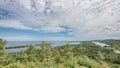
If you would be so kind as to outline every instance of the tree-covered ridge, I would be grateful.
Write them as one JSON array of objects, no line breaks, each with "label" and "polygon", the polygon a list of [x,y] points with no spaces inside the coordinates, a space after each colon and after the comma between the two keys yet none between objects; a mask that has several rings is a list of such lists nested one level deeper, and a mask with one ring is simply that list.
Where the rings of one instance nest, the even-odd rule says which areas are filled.
[{"label": "tree-covered ridge", "polygon": [[16,52],[7,54],[6,55],[4,46],[6,43],[6,41],[2,40],[0,40],[1,53],[0,58],[0,68],[57,68],[55,67],[60,68],[120,68],[120,54],[114,52],[115,49],[119,49],[120,48],[118,45],[117,48],[113,46],[111,47],[101,47],[94,44],[90,42],[84,42],[80,44],[72,45],[68,43],[68,44],[61,46],[52,48],[51,44],[49,44],[44,42],[40,44],[39,43],[39,48],[36,49],[34,45],[30,44],[27,50],[22,52]]},{"label": "tree-covered ridge", "polygon": [[120,40],[110,39],[106,39],[108,40],[96,40],[96,41],[110,45],[120,45]]}]

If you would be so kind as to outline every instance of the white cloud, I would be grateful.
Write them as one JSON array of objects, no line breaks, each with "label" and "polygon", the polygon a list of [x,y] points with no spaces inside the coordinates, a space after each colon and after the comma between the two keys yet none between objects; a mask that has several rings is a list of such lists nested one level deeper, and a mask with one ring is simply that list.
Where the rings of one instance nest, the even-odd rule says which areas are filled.
[{"label": "white cloud", "polygon": [[0,20],[0,27],[12,28],[24,30],[31,30],[33,28],[25,26],[22,22],[13,20]]},{"label": "white cloud", "polygon": [[53,32],[64,32],[65,30],[66,29],[59,26],[44,26],[46,27],[42,27],[41,30],[46,32],[50,32],[48,31]]},{"label": "white cloud", "polygon": [[75,38],[71,37],[37,37],[23,36],[9,36],[7,37],[1,37],[1,38],[6,40],[9,41],[34,41],[32,40],[37,41],[69,41],[67,40],[71,41],[74,40],[79,41]]},{"label": "white cloud", "polygon": [[6,37],[1,37],[1,38],[6,40],[9,41],[32,41],[32,40],[36,41],[40,38],[34,38],[27,36],[8,36]]},{"label": "white cloud", "polygon": [[29,10],[31,10],[31,5],[32,5],[30,0],[19,0],[20,4],[24,5],[23,6]]},{"label": "white cloud", "polygon": [[[118,0],[47,0],[52,2],[48,4],[50,5],[45,5],[45,0],[20,0],[17,2],[14,0],[12,0],[16,3],[12,2],[13,4],[10,4],[10,2],[3,2],[3,0],[2,0],[0,4],[3,7],[0,7],[1,8],[14,13],[11,18],[17,20],[17,22],[19,25],[12,23],[10,23],[12,25],[5,25],[8,24],[8,21],[7,21],[3,24],[4,23],[0,23],[0,26],[3,27],[7,27],[19,29],[31,29],[36,31],[51,32],[62,32],[67,31],[69,35],[70,34],[73,34],[77,36],[78,36],[78,38],[82,37],[83,38],[95,38],[116,38],[116,36],[111,36],[109,35],[120,34],[120,18],[120,1]],[[47,16],[44,14],[46,10],[46,6],[53,12],[49,14],[51,15],[49,16]],[[14,3],[16,5],[13,5]]]}]

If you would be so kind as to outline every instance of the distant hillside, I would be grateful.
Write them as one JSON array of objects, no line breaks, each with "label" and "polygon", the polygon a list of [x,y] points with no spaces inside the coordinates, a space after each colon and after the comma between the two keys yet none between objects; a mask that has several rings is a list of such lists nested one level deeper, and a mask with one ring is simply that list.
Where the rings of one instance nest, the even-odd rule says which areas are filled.
[{"label": "distant hillside", "polygon": [[106,39],[108,40],[95,40],[98,42],[104,43],[110,45],[120,45],[120,40],[110,39]]}]

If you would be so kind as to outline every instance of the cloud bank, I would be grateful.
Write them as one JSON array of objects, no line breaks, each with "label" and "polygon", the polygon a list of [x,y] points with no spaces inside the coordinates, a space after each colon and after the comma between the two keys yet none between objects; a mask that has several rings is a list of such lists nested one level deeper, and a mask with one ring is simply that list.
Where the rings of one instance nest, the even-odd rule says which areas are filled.
[{"label": "cloud bank", "polygon": [[23,30],[30,30],[51,33],[67,32],[68,34],[72,34],[76,36],[77,37],[76,39],[84,38],[85,39],[95,39],[114,38],[120,38],[120,0],[0,0],[0,27],[11,28]]}]

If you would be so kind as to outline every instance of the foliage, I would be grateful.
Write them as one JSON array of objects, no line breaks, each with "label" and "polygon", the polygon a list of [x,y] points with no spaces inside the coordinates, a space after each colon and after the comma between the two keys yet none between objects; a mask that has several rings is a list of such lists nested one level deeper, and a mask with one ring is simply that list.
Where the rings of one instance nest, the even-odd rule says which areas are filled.
[{"label": "foliage", "polygon": [[114,51],[114,49],[118,49],[119,51],[120,47],[119,46],[101,47],[94,44],[90,42],[82,42],[81,44],[71,45],[69,43],[65,45],[57,47],[52,48],[51,44],[43,42],[40,45],[39,43],[39,48],[35,48],[35,45],[30,44],[28,48],[23,52],[19,52],[7,53],[7,54],[3,51],[5,51],[4,45],[5,47],[6,41],[2,40],[0,40],[0,68],[57,68],[55,67],[60,68],[120,68],[120,54],[116,54]]},{"label": "foliage", "polygon": [[78,64],[84,66],[88,67],[89,68],[100,68],[100,64],[95,61],[90,59],[86,56],[78,56],[77,59],[78,57],[77,61],[78,59]]},{"label": "foliage", "polygon": [[4,53],[5,49],[4,47],[7,42],[7,41],[0,39],[0,55],[1,57]]},{"label": "foliage", "polygon": [[108,39],[106,40],[98,40],[96,41],[100,42],[110,45],[114,45],[112,46],[116,45],[120,45],[120,40]]}]

